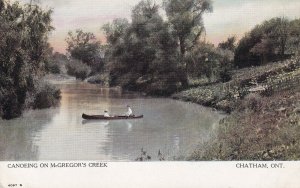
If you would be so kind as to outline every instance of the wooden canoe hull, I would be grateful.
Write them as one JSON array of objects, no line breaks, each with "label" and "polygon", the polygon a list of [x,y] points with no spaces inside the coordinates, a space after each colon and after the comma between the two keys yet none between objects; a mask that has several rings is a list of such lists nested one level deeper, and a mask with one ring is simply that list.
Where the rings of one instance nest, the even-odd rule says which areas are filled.
[{"label": "wooden canoe hull", "polygon": [[143,115],[137,116],[119,116],[109,117],[105,117],[102,115],[90,115],[82,114],[82,118],[88,120],[114,120],[129,119],[139,119],[143,118]]}]

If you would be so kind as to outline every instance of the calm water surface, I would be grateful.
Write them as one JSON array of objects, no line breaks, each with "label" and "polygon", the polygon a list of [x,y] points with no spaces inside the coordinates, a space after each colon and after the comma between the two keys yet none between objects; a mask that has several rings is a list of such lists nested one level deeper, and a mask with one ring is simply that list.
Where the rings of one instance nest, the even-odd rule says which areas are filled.
[{"label": "calm water surface", "polygon": [[[132,161],[139,157],[141,148],[147,151],[153,160],[157,160],[157,154],[159,149],[169,161],[176,157],[186,156],[191,153],[199,141],[210,140],[210,134],[214,131],[223,115],[210,109],[194,104],[163,98],[149,98],[136,95],[138,94],[123,93],[118,89],[110,89],[75,81],[64,81],[55,84],[62,89],[62,99],[59,107],[44,110],[28,111],[20,118],[8,121],[0,120],[0,160],[10,161],[21,160],[95,160],[118,161]],[[136,115],[144,114],[144,118],[137,120],[93,121],[86,121],[81,118],[82,113],[93,114],[102,114],[106,109],[113,114],[125,114],[127,104],[131,105]]]}]

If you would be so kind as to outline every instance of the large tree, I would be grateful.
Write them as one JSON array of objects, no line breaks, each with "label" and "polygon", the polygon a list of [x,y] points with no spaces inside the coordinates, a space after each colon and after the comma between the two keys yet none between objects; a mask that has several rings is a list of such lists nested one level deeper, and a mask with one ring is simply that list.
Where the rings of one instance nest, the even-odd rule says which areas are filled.
[{"label": "large tree", "polygon": [[116,20],[111,24],[105,25],[104,29],[106,33],[109,45],[109,54],[110,60],[109,66],[112,85],[120,85],[126,88],[134,90],[142,90],[148,93],[157,94],[168,94],[176,89],[176,83],[179,77],[176,73],[178,56],[177,55],[177,45],[171,33],[169,24],[164,22],[162,18],[159,14],[159,6],[152,1],[148,0],[144,0],[135,6],[132,12],[132,21],[130,25],[127,21],[122,19]]},{"label": "large tree", "polygon": [[117,44],[123,37],[126,31],[129,27],[130,25],[128,20],[124,18],[116,18],[118,19],[114,19],[112,23],[108,23],[103,26],[102,28],[104,31],[106,35],[106,37],[108,44],[113,45]]},{"label": "large tree", "polygon": [[12,3],[8,3],[1,0],[0,3],[0,79],[0,114],[4,118],[8,119],[20,116],[29,92],[33,92],[34,88],[34,81],[36,76],[40,76],[44,73],[43,69],[47,56],[49,50],[48,35],[53,28],[51,25],[51,10],[42,10],[39,6],[31,4],[20,5],[18,2]]},{"label": "large tree", "polygon": [[203,18],[204,13],[212,11],[212,4],[210,0],[164,0],[164,4],[167,16],[169,21],[172,25],[177,37],[178,42],[180,47],[180,51],[182,60],[182,63],[186,70],[186,78],[187,76],[187,66],[184,60],[185,55],[187,50],[191,50],[199,41],[199,39],[205,31],[204,23]]},{"label": "large tree", "polygon": [[94,34],[90,32],[84,32],[83,30],[79,29],[77,29],[74,34],[71,30],[68,34],[66,41],[68,45],[67,50],[69,54],[70,54],[72,58],[79,60],[86,64],[90,66],[98,66],[99,64],[103,66],[102,64],[101,55],[101,45]]}]

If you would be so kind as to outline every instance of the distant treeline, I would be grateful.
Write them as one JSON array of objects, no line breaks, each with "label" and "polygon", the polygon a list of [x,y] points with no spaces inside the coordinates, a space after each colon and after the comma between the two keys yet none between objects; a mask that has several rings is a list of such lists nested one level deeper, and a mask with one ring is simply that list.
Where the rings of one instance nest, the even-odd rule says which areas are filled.
[{"label": "distant treeline", "polygon": [[38,5],[26,4],[22,5],[17,2],[13,3],[7,3],[6,1],[0,0],[0,84],[0,117],[7,119],[15,118],[21,115],[23,110],[27,108],[44,108],[49,107],[58,103],[60,96],[60,91],[45,83],[41,83],[40,79],[45,72],[45,65],[51,51],[48,41],[48,35],[50,31],[54,29],[51,25],[51,10],[42,10]]},{"label": "distant treeline", "polygon": [[291,21],[284,17],[282,18],[274,18],[264,22],[262,24],[258,25],[244,36],[240,41],[235,51],[235,65],[239,67],[246,67],[256,65],[261,65],[267,62],[281,60],[289,57],[299,51],[300,37],[300,19],[296,19]]}]

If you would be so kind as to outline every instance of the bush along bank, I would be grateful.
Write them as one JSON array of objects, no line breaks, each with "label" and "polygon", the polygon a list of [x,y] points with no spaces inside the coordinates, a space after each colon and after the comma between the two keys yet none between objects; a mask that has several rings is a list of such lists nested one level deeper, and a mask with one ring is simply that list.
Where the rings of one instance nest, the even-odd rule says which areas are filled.
[{"label": "bush along bank", "polygon": [[61,97],[61,91],[57,88],[56,87],[45,82],[40,82],[35,88],[35,94],[33,102],[31,106],[34,109],[42,109],[49,108],[53,106],[57,106],[59,104]]},{"label": "bush along bank", "polygon": [[109,87],[109,75],[105,73],[99,73],[95,75],[88,78],[87,77],[87,82],[91,84],[97,84],[101,85],[105,87]]},{"label": "bush along bank", "polygon": [[61,97],[61,93],[59,89],[54,86],[42,81],[34,81],[33,87],[27,91],[23,95],[23,101],[18,100],[17,95],[14,90],[7,90],[4,88],[0,88],[0,116],[4,119],[12,119],[21,116],[23,111],[27,109],[43,109],[48,108],[59,105]]}]

